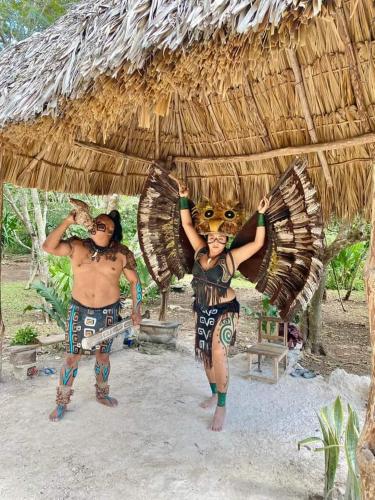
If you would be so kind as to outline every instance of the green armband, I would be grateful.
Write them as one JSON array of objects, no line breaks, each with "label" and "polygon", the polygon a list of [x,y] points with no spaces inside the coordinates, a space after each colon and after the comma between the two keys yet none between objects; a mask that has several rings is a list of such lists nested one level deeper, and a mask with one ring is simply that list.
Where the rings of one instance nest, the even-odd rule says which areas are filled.
[{"label": "green armband", "polygon": [[262,213],[258,213],[257,226],[265,227],[266,225],[265,219],[265,215]]},{"label": "green armband", "polygon": [[190,208],[189,203],[189,199],[186,197],[180,197],[179,200],[179,206],[180,210],[187,209],[189,209]]}]

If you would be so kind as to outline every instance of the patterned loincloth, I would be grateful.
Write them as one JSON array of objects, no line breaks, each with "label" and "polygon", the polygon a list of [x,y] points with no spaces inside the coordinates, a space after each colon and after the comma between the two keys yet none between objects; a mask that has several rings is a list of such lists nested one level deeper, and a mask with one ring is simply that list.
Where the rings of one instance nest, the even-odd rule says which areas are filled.
[{"label": "patterned loincloth", "polygon": [[[232,315],[238,317],[240,309],[240,305],[236,298],[231,301],[214,305],[207,307],[202,307],[195,301],[193,305],[193,310],[197,313],[196,320],[195,351],[196,358],[202,360],[204,364],[211,367],[212,365],[212,341],[213,333],[218,322],[221,318],[228,317]],[[230,339],[228,339],[228,344],[233,345],[235,344],[236,331],[230,333]],[[225,336],[225,331],[223,333]]]},{"label": "patterned loincloth", "polygon": [[91,350],[83,350],[81,344],[83,338],[91,336],[99,331],[120,321],[119,313],[120,307],[120,302],[115,303],[101,308],[95,308],[84,306],[74,299],[72,299],[68,312],[68,316],[66,324],[65,347],[67,353],[76,354],[94,354],[97,349],[104,353],[109,353],[112,345],[113,339],[109,339],[96,346]]}]

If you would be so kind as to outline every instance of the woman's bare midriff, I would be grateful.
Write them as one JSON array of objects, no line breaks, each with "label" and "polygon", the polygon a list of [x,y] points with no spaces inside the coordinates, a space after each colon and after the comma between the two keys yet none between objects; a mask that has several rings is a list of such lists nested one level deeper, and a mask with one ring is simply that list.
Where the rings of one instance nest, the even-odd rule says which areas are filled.
[{"label": "woman's bare midriff", "polygon": [[[218,303],[221,303],[219,304],[230,302],[236,298],[236,295],[233,289],[234,288],[228,288],[227,295],[223,297],[220,298]],[[217,305],[211,303],[210,306]]]}]

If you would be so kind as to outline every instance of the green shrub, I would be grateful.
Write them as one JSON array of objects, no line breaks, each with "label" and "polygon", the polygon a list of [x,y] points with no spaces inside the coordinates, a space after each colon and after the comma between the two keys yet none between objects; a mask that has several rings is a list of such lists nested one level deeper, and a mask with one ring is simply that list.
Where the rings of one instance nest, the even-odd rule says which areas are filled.
[{"label": "green shrub", "polygon": [[57,257],[49,254],[48,259],[48,267],[51,283],[58,297],[67,307],[71,297],[71,292],[73,284],[73,275],[71,267],[71,263],[69,257]]},{"label": "green shrub", "polygon": [[369,246],[369,241],[356,243],[344,249],[332,260],[328,270],[326,287],[329,289],[337,289],[335,288],[343,289],[364,290],[363,272]]},{"label": "green shrub", "polygon": [[33,289],[46,301],[42,303],[38,306],[29,305],[25,307],[24,312],[34,310],[42,312],[48,315],[51,320],[56,321],[57,324],[64,332],[65,328],[65,323],[69,306],[68,302],[64,302],[57,296],[55,288],[46,286],[41,282],[36,282],[30,287]]},{"label": "green shrub", "polygon": [[[245,305],[242,306],[242,310],[243,310],[245,314],[253,318],[258,319],[263,316],[270,317],[279,318],[278,308],[270,303],[270,298],[266,295],[262,295],[262,312],[256,311],[250,307]],[[277,335],[277,331],[278,323],[270,323],[270,334],[272,335],[276,333]],[[266,333],[267,323],[268,322],[264,321],[262,323],[262,331]]]},{"label": "green shrub", "polygon": [[26,345],[33,344],[37,343],[37,339],[38,333],[33,327],[29,326],[25,327],[17,330],[12,340],[11,341],[11,345]]}]

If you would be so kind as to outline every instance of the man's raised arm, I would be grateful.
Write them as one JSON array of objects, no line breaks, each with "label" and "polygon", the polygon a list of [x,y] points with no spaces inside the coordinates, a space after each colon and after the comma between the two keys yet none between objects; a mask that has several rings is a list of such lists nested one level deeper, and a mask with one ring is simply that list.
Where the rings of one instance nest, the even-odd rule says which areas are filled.
[{"label": "man's raised arm", "polygon": [[75,218],[74,213],[70,213],[68,217],[61,222],[48,236],[44,242],[42,246],[43,250],[51,254],[58,256],[71,256],[72,252],[72,246],[70,242],[61,240],[66,230],[73,224],[75,224]]}]

